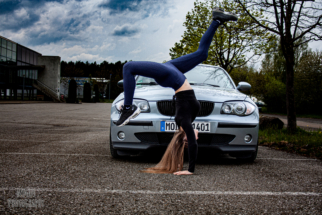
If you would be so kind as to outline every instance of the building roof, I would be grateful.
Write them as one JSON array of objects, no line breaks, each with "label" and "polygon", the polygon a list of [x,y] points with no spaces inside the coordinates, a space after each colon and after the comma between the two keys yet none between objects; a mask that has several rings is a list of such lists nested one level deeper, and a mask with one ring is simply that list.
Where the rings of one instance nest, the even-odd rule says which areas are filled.
[{"label": "building roof", "polygon": [[0,38],[7,40],[13,43],[23,47],[37,53],[41,55],[42,55],[42,54],[38,52],[27,47],[13,41],[0,35]]}]

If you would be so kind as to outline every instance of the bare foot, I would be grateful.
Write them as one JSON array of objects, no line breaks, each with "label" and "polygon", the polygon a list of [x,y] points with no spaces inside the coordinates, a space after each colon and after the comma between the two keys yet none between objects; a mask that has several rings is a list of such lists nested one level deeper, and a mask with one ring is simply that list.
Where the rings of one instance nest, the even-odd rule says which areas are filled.
[{"label": "bare foot", "polygon": [[194,174],[190,172],[186,170],[187,171],[179,171],[172,174],[176,175],[190,175]]}]

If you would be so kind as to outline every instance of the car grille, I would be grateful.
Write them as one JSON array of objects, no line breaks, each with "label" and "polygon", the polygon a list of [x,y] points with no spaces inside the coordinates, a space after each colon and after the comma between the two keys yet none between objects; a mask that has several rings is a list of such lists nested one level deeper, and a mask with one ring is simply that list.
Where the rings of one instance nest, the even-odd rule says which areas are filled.
[{"label": "car grille", "polygon": [[[170,116],[174,116],[175,114],[175,107],[172,106],[172,100],[162,100],[164,101],[159,101],[158,100],[157,105],[159,112],[163,115]],[[197,116],[201,117],[210,115],[213,110],[214,106],[214,104],[213,102],[203,101],[199,101],[201,106],[201,108]]]},{"label": "car grille", "polygon": [[[174,133],[165,133],[147,132],[143,132],[141,133],[135,133],[135,136],[143,143],[155,144],[168,145],[170,142],[172,138]],[[235,137],[234,135],[222,134],[209,134],[199,133],[197,143],[198,141],[198,145],[226,145],[232,141]]]}]

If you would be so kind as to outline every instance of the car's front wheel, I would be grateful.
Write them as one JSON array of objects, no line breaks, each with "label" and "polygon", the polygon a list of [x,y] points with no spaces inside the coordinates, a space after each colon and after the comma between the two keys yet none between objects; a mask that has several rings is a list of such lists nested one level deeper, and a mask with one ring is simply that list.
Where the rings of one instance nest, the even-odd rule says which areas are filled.
[{"label": "car's front wheel", "polygon": [[257,142],[256,151],[244,156],[237,157],[235,158],[241,162],[249,163],[253,163],[257,157],[258,148],[258,144]]},{"label": "car's front wheel", "polygon": [[117,152],[117,150],[113,148],[112,140],[111,135],[111,128],[110,131],[110,152],[113,158],[119,158],[120,157]]}]

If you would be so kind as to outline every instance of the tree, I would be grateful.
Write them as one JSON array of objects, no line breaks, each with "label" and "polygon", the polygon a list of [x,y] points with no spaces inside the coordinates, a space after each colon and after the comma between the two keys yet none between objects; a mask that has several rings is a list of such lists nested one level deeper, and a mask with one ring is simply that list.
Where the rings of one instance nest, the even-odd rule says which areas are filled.
[{"label": "tree", "polygon": [[[276,39],[272,41],[271,49],[270,49],[269,53],[265,55],[265,57],[262,62],[262,65],[261,72],[270,76],[272,76],[286,84],[286,61],[284,57],[280,43],[277,37]],[[304,37],[296,42],[301,44],[300,45],[294,48],[295,59],[294,57],[295,62],[294,66],[297,67],[301,58],[303,54],[307,53],[308,49],[308,44],[306,43],[302,43],[305,39]]]},{"label": "tree", "polygon": [[75,80],[73,79],[71,80],[70,80],[69,84],[68,99],[68,103],[75,103],[77,98],[77,84]]},{"label": "tree", "polygon": [[96,73],[96,77],[98,78],[96,82],[96,83],[98,86],[99,91],[102,96],[105,92],[106,94],[106,88],[107,84],[106,80],[109,79],[109,70],[104,66],[100,69],[102,70],[97,70]]},{"label": "tree", "polygon": [[90,83],[86,82],[84,85],[83,94],[83,102],[91,102],[91,88]]},{"label": "tree", "polygon": [[62,61],[61,64],[61,69],[62,73],[61,76],[64,77],[83,77],[84,73],[83,69],[81,67],[77,66],[78,61],[77,63],[76,61],[76,65],[72,62],[71,61],[67,63],[64,61]]},{"label": "tree", "polygon": [[95,102],[99,102],[100,100],[99,99],[99,94],[100,96],[99,91],[99,89],[97,84],[95,84],[94,87],[95,98]]},{"label": "tree", "polygon": [[[92,87],[93,86],[98,83],[99,87],[99,91],[102,93],[107,92],[108,96],[108,89],[105,91],[106,84],[102,82],[90,78],[93,77],[99,77],[101,80],[110,78],[110,74],[112,74],[111,87],[111,99],[115,99],[123,90],[117,87],[117,82],[121,80],[122,76],[123,66],[127,61],[123,62],[109,63],[104,61],[100,64],[95,63],[97,62],[92,63],[86,62],[86,63],[79,61],[75,62],[69,62],[61,61],[61,71],[62,77],[73,77],[77,81],[78,77],[90,77],[89,81]],[[61,78],[61,83],[68,83],[69,79],[65,79]]]},{"label": "tree", "polygon": [[266,83],[265,79],[265,75],[263,75],[263,73],[258,72],[253,68],[245,65],[243,66],[238,68],[234,68],[231,73],[230,75],[234,81],[236,86],[237,86],[239,82],[244,81],[250,83],[252,87],[251,88],[248,92],[244,92],[250,96],[254,96],[258,98],[259,99],[263,99],[263,95],[264,95],[266,91],[264,87]]},{"label": "tree", "polygon": [[302,55],[295,70],[295,87],[294,87],[296,103],[296,111],[300,113],[311,114],[321,114],[320,105],[322,98],[321,90],[322,86],[322,52],[308,51]]},{"label": "tree", "polygon": [[[239,5],[231,1],[227,0],[220,1],[218,0],[213,1],[207,0],[204,2],[200,2],[197,0],[194,4],[193,10],[186,15],[186,20],[183,25],[187,28],[186,29],[179,43],[175,43],[174,47],[170,49],[170,55],[172,59],[194,52],[198,49],[200,39],[205,32],[212,21],[212,15],[211,11],[215,4],[227,11],[238,15],[238,22],[226,22],[223,26],[218,28],[211,45],[209,49],[208,59],[203,63],[222,66],[229,74],[235,67],[241,67],[266,51],[268,47],[269,43],[273,36],[257,26],[255,22],[245,13]],[[259,19],[263,18],[263,11],[256,12],[255,10],[250,13]]]},{"label": "tree", "polygon": [[110,80],[109,84],[111,84],[111,88],[108,86],[107,85],[106,93],[107,97],[109,94],[109,90],[111,89],[110,96],[111,94],[111,99],[115,99],[123,90],[122,89],[117,87],[117,83],[121,80],[123,79],[123,65],[128,61],[126,61],[123,63],[119,61],[115,63],[113,67],[110,68],[109,73],[112,74],[111,80]]},{"label": "tree", "polygon": [[[295,55],[295,48],[302,44],[297,41],[305,37],[305,40],[301,43],[308,43],[309,41],[322,40],[322,34],[321,30],[322,20],[322,1],[320,0],[315,1],[301,0],[278,0],[280,1],[272,0],[235,0],[258,26],[279,36],[282,52],[285,60],[286,76],[286,101],[288,125],[287,126],[289,132],[296,132],[296,116],[294,94],[294,77]],[[265,11],[266,17],[255,17],[252,13],[253,9],[260,11]]]}]

